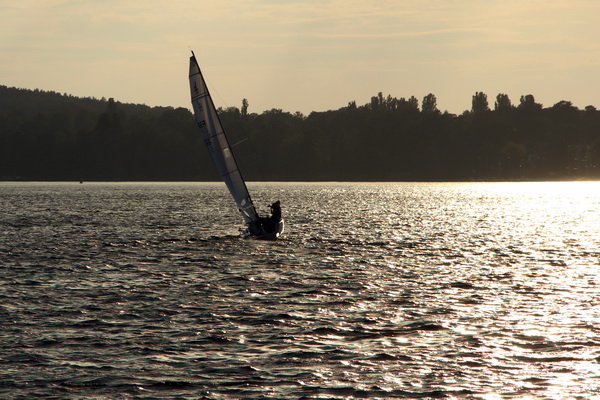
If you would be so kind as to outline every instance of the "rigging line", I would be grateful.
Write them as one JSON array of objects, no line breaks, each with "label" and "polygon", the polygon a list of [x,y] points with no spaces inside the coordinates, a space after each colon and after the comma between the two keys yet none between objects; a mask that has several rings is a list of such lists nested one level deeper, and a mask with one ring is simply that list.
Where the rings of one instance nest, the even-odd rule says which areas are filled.
[{"label": "rigging line", "polygon": [[220,100],[221,104],[225,104],[222,107],[224,111],[227,107],[228,109],[230,107],[226,105],[227,103],[220,94],[216,87],[204,76],[203,77],[207,85],[207,86],[211,86],[209,88],[210,93],[215,94],[216,92],[216,94]]},{"label": "rigging line", "polygon": [[245,138],[240,140],[231,146],[231,147],[235,147],[240,144],[248,140],[249,138],[247,137]]}]

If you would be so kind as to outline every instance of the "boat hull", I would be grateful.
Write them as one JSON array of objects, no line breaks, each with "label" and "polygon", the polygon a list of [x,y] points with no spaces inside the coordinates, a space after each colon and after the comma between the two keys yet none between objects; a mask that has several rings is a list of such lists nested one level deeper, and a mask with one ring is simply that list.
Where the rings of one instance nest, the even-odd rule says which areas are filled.
[{"label": "boat hull", "polygon": [[258,239],[267,240],[275,240],[283,233],[285,226],[284,218],[277,221],[268,221],[259,227],[248,228],[246,231],[247,236]]}]

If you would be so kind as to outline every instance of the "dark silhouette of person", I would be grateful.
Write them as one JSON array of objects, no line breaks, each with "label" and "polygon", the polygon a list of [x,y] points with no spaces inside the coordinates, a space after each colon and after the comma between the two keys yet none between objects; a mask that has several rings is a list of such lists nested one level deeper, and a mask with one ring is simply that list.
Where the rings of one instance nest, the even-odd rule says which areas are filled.
[{"label": "dark silhouette of person", "polygon": [[270,206],[271,210],[271,215],[270,219],[276,222],[280,221],[281,219],[281,212],[280,201],[276,201]]},{"label": "dark silhouette of person", "polygon": [[271,210],[271,217],[261,218],[261,224],[265,232],[271,233],[277,230],[282,217],[280,203],[280,201],[276,201],[270,206]]}]

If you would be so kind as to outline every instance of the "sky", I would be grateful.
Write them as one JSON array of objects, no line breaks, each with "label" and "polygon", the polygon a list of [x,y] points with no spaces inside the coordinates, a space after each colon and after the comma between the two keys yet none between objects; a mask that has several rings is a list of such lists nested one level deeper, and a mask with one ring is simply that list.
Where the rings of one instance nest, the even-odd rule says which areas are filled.
[{"label": "sky", "polygon": [[124,103],[190,108],[188,73],[190,51],[194,50],[217,107],[240,107],[245,97],[249,103],[249,111],[258,113],[275,108],[291,113],[336,110],[353,101],[362,106],[380,92],[397,98],[415,96],[421,101],[429,92],[435,94],[439,110],[457,114],[470,109],[474,92],[485,92],[492,109],[497,94],[505,92],[516,106],[522,95],[532,94],[545,108],[565,99],[581,109],[591,104],[600,109],[600,0],[168,0],[0,0],[0,85],[30,89],[42,89],[84,97],[111,98]]}]

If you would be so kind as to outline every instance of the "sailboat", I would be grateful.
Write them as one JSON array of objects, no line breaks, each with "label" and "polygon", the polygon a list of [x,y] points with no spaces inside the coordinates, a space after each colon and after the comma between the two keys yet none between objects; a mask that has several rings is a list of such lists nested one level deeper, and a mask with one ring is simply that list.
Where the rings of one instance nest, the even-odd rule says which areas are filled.
[{"label": "sailboat", "polygon": [[247,226],[245,233],[250,236],[262,239],[277,239],[284,230],[284,221],[281,215],[280,203],[277,201],[271,205],[272,216],[268,217],[260,217],[255,207],[235,158],[210,94],[193,51],[190,58],[189,77],[192,103],[196,120],[206,147],[218,172],[225,183],[239,210]]}]

